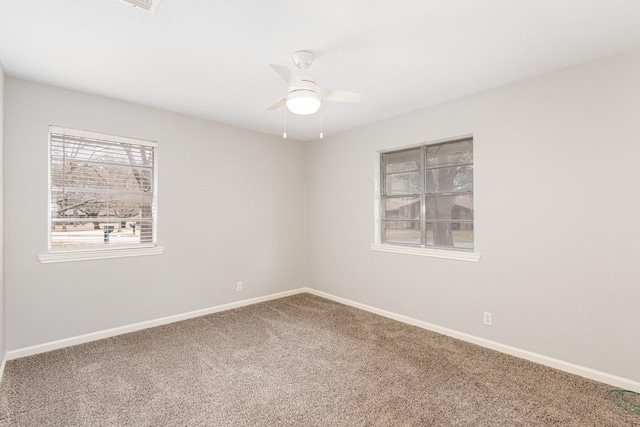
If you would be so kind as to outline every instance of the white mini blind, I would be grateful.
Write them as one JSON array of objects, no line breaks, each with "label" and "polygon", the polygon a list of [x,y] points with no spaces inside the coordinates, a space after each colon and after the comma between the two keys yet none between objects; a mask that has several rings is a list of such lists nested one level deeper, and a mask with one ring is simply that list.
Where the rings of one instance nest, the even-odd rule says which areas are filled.
[{"label": "white mini blind", "polygon": [[50,250],[55,251],[67,251],[105,249],[120,247],[151,246],[155,245],[156,185],[156,149],[158,145],[154,142],[50,126]]}]

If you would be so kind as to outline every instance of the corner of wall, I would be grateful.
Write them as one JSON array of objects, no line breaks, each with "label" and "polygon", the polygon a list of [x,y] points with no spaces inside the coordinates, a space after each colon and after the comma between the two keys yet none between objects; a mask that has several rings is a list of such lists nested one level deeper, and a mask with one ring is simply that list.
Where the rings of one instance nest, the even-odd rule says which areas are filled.
[{"label": "corner of wall", "polygon": [[304,286],[309,288],[308,277],[308,211],[308,171],[309,173],[308,164],[308,158],[309,146],[310,142],[306,141],[305,144],[305,165],[304,170],[305,170],[304,203],[304,269]]},{"label": "corner of wall", "polygon": [[6,77],[1,59],[0,60],[0,356],[1,360],[0,365],[0,381],[1,381],[4,369],[6,358],[6,349],[5,292],[4,244],[4,150],[5,143],[4,136],[4,126],[5,108],[4,98]]}]

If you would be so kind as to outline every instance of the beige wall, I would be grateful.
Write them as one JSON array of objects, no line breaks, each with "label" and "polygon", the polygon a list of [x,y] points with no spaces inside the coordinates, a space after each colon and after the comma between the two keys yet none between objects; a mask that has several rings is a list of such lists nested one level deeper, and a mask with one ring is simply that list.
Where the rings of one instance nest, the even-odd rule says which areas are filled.
[{"label": "beige wall", "polygon": [[6,324],[5,315],[6,311],[5,304],[5,262],[4,257],[5,251],[5,247],[4,206],[5,208],[4,197],[5,192],[4,188],[5,180],[4,153],[5,149],[4,138],[4,107],[5,79],[6,79],[2,63],[0,61],[0,362],[4,359],[6,348]]},{"label": "beige wall", "polygon": [[[307,285],[314,289],[450,329],[628,379],[640,381],[638,325],[640,290],[640,221],[636,220],[640,207],[640,51],[554,73],[371,125],[308,145]],[[374,155],[376,151],[470,133],[474,135],[476,251],[483,255],[479,263],[371,251],[374,225]],[[483,326],[483,311],[493,312],[493,326]]]},{"label": "beige wall", "polygon": [[[510,346],[634,380],[640,381],[640,341],[635,338],[638,321],[640,226],[633,214],[638,211],[640,141],[640,52],[634,52],[483,93],[308,144],[306,206],[305,201],[305,144],[99,97],[7,77],[5,88],[6,216],[6,322],[8,351],[299,287],[305,284],[305,254],[308,286],[341,297]],[[36,257],[47,250],[47,128],[49,124],[159,140],[159,243],[167,249],[159,256],[42,265]],[[373,239],[374,158],[376,151],[470,133],[475,137],[476,250],[483,255],[478,263],[374,252],[368,248]],[[482,325],[482,311],[492,311],[494,326]],[[244,281],[245,292],[235,292],[235,281]],[[305,252],[305,208],[307,245]]]},{"label": "beige wall", "polygon": [[[6,243],[7,347],[9,351],[58,340],[298,288],[304,286],[305,162],[306,144],[100,97],[61,89],[9,77],[6,86]],[[166,248],[163,255],[41,265],[37,257],[47,251],[47,133],[49,124],[60,126],[158,141],[158,244]],[[244,281],[244,291],[236,292],[236,281]]]}]

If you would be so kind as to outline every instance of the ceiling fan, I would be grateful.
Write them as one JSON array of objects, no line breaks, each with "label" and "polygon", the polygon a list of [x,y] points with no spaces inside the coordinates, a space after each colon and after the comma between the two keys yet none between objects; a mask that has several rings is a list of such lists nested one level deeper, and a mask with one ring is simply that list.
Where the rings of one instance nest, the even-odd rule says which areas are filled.
[{"label": "ceiling fan", "polygon": [[271,67],[285,80],[289,83],[288,95],[280,99],[267,107],[266,110],[275,110],[285,105],[292,113],[300,115],[308,115],[317,112],[323,100],[352,103],[358,103],[362,94],[343,90],[335,89],[320,88],[313,77],[305,72],[311,65],[314,59],[313,53],[308,51],[296,51],[292,56],[294,64],[301,70],[300,74],[293,73],[287,66],[271,64]]}]

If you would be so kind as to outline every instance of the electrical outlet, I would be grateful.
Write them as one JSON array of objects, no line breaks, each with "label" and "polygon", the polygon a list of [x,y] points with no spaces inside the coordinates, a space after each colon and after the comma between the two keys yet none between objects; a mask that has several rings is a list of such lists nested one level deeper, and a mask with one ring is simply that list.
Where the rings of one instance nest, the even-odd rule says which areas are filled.
[{"label": "electrical outlet", "polygon": [[237,287],[236,285],[237,291],[242,291],[243,289],[243,282],[237,282]]},{"label": "electrical outlet", "polygon": [[492,324],[492,313],[488,312],[484,312],[484,318],[483,316],[484,324],[487,325],[491,326]]}]

